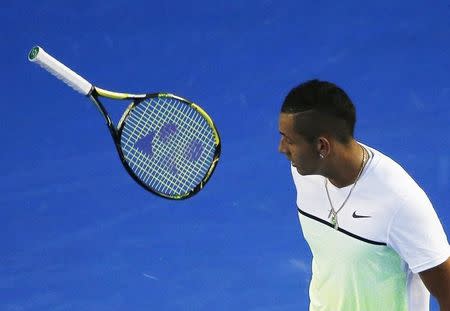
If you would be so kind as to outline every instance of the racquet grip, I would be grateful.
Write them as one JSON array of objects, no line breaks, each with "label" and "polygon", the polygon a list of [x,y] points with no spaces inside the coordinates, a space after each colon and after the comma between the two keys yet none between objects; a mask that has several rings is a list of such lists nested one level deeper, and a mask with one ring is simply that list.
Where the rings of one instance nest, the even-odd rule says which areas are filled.
[{"label": "racquet grip", "polygon": [[84,95],[88,95],[93,87],[91,83],[90,83],[82,77],[66,66],[44,51],[41,47],[35,46],[30,50],[28,57],[29,61],[34,62],[38,64],[60,80],[61,80],[76,91]]}]

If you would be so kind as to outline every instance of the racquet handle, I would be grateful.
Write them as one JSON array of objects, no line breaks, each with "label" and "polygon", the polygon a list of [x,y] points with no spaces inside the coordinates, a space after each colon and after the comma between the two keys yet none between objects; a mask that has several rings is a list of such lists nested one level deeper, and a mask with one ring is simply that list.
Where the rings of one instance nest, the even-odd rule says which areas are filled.
[{"label": "racquet handle", "polygon": [[90,83],[82,77],[66,66],[44,51],[41,47],[35,46],[30,50],[28,57],[29,61],[34,62],[38,64],[60,80],[61,80],[76,91],[84,95],[88,95],[93,87],[91,83]]}]

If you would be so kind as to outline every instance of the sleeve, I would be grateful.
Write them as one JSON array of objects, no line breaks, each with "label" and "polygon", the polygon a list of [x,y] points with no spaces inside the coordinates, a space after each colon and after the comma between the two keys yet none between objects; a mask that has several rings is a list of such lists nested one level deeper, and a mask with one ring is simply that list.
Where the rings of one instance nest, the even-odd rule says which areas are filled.
[{"label": "sleeve", "polygon": [[422,189],[418,188],[413,195],[410,194],[397,211],[393,217],[388,232],[388,245],[392,247],[405,261],[413,273],[418,273],[434,267],[442,263],[450,257],[450,247],[442,225],[430,201]]}]

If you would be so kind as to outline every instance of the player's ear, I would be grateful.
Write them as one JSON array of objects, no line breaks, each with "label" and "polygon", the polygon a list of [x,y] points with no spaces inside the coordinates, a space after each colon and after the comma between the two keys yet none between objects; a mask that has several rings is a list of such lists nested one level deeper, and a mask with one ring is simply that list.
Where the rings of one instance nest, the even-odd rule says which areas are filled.
[{"label": "player's ear", "polygon": [[330,142],[327,138],[323,136],[319,136],[316,140],[316,149],[319,157],[322,158],[322,159],[327,157],[330,153]]}]

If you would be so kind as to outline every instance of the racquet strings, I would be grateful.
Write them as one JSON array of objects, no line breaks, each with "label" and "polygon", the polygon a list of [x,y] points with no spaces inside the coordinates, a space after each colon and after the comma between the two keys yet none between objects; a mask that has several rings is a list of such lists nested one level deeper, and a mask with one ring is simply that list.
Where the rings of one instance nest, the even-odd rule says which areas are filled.
[{"label": "racquet strings", "polygon": [[209,171],[214,159],[216,145],[214,131],[206,120],[197,110],[176,98],[164,97],[156,97],[144,100],[132,109],[124,121],[121,137],[121,147],[125,158],[130,168],[141,181],[149,187],[157,192],[167,196],[174,197],[181,196],[190,192],[200,184]]}]

